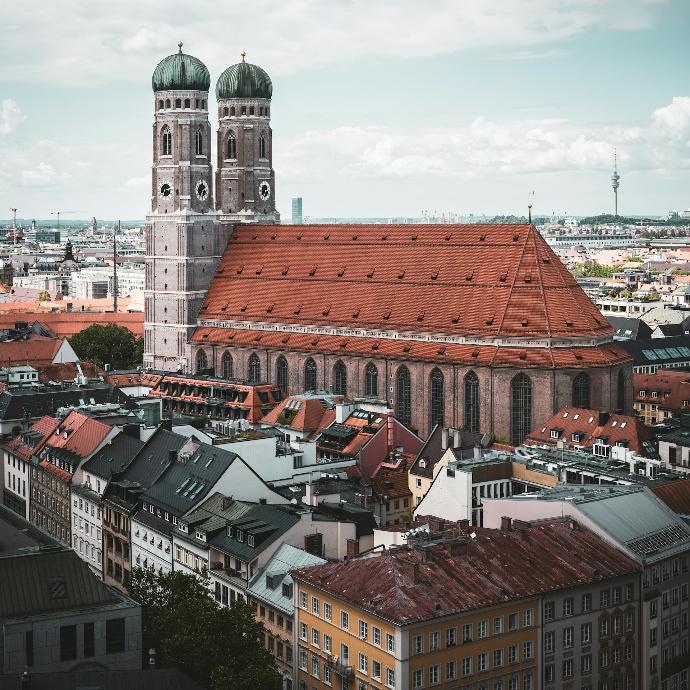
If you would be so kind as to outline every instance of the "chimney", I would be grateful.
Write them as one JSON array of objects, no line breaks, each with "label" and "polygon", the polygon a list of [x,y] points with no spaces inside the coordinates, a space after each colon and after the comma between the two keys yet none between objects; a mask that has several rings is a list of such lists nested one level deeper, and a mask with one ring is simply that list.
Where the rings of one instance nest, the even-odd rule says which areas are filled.
[{"label": "chimney", "polygon": [[459,448],[461,444],[461,433],[459,429],[453,429],[453,448]]},{"label": "chimney", "polygon": [[305,544],[304,550],[309,553],[322,558],[323,552],[323,541],[322,534],[317,532],[317,533],[308,534],[304,537]]},{"label": "chimney", "polygon": [[579,525],[577,521],[573,519],[570,519],[569,523],[569,527],[572,531],[576,531],[579,529]]},{"label": "chimney", "polygon": [[172,431],[172,419],[165,419],[160,422],[160,428],[170,431]]},{"label": "chimney", "polygon": [[419,566],[417,562],[405,559],[398,559],[397,562],[400,572],[408,578],[415,584],[419,584],[421,581]]},{"label": "chimney", "polygon": [[442,519],[432,516],[428,518],[428,523],[430,532],[441,532],[443,528],[444,521]]},{"label": "chimney", "polygon": [[359,543],[357,539],[347,539],[347,558],[349,559],[354,557],[359,554]]},{"label": "chimney", "polygon": [[394,420],[392,415],[389,415],[387,419],[387,436],[388,450],[392,450],[395,446],[394,437]]},{"label": "chimney", "polygon": [[170,463],[174,463],[176,461],[177,457],[177,451],[174,449],[169,449],[168,454],[168,459]]},{"label": "chimney", "polygon": [[466,555],[468,554],[469,544],[467,540],[463,539],[464,540],[457,540],[451,543],[450,548],[450,555],[454,557]]},{"label": "chimney", "polygon": [[260,498],[259,500],[259,504],[264,505],[268,504],[266,498]]},{"label": "chimney", "polygon": [[598,425],[603,427],[604,426],[605,426],[609,419],[610,415],[608,412],[599,412]]},{"label": "chimney", "polygon": [[457,526],[462,530],[468,530],[470,526],[470,522],[469,519],[462,519],[457,521]]},{"label": "chimney", "polygon": [[441,445],[441,446],[443,450],[447,450],[448,446],[448,429],[444,427],[442,430]]},{"label": "chimney", "polygon": [[433,552],[431,548],[425,548],[423,551],[423,558],[424,562],[433,562],[434,558],[433,557]]},{"label": "chimney", "polygon": [[512,530],[512,518],[508,516],[502,516],[501,519],[501,530],[510,531]]},{"label": "chimney", "polygon": [[221,510],[225,511],[229,509],[234,502],[234,500],[232,496],[223,496],[221,504]]}]

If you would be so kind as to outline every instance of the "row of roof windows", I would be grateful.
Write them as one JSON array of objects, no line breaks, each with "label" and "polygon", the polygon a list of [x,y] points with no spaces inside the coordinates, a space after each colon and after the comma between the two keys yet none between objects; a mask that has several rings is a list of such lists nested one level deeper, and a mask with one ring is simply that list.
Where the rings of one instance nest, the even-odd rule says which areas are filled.
[{"label": "row of roof windows", "polygon": [[646,349],[642,351],[643,356],[650,361],[661,359],[671,359],[683,357],[690,357],[690,348],[686,347],[670,347],[668,348]]},{"label": "row of roof windows", "polygon": [[[360,239],[371,240],[371,237],[362,237],[358,234],[352,234],[350,240],[355,241]],[[467,244],[471,243],[471,239],[464,235],[455,238],[461,240],[463,244]],[[250,240],[264,240],[266,235],[252,234]],[[376,238],[386,242],[389,238],[389,233],[385,233]],[[515,233],[512,237],[512,242],[518,242],[520,239],[520,233]],[[326,241],[331,240],[331,232],[327,232],[321,238]],[[420,235],[416,233],[410,236],[410,241],[418,241]],[[551,264],[551,259],[547,255],[541,258],[545,264]],[[295,235],[295,239],[300,240],[304,239],[304,233],[300,232]],[[447,242],[453,239],[453,234],[446,234],[443,239]],[[477,241],[484,242],[486,239],[486,234],[480,234]],[[276,240],[279,233],[274,233],[270,235],[270,240]],[[308,239],[319,239],[310,235]],[[239,235],[235,234],[232,239],[237,239]],[[337,239],[344,239],[344,236],[339,235]]]}]

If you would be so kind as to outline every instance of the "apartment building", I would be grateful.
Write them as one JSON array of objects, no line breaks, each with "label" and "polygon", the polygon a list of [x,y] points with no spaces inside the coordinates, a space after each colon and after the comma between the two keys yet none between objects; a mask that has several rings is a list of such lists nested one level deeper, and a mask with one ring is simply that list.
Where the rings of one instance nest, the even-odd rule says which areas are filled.
[{"label": "apartment building", "polygon": [[[292,571],[295,583],[297,655],[298,689],[343,687],[407,689],[472,687],[509,690],[542,688],[542,600],[551,593],[597,586],[637,573],[638,565],[593,533],[569,520],[553,520],[530,524],[505,521],[501,530],[455,528],[442,534],[419,533],[417,540],[408,538],[407,545],[367,557]],[[587,682],[588,674],[583,677],[573,663],[571,680]]]}]

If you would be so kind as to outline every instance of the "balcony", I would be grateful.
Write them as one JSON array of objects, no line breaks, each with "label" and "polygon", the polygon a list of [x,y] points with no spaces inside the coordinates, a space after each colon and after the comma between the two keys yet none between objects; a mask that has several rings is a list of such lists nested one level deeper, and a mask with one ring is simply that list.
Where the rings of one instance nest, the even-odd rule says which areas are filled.
[{"label": "balcony", "polygon": [[353,668],[349,663],[349,657],[343,657],[341,658],[336,655],[328,658],[325,663],[336,674],[347,680],[354,678],[354,672]]}]

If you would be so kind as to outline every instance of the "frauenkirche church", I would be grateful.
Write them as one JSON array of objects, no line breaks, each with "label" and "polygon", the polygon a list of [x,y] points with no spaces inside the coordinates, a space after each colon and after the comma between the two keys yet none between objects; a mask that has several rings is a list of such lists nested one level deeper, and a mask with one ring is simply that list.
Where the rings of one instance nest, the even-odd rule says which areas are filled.
[{"label": "frauenkirche church", "polygon": [[631,413],[631,358],[613,339],[612,329],[533,225],[282,225],[276,210],[270,121],[272,82],[264,70],[243,60],[223,71],[216,84],[218,114],[216,175],[210,159],[211,128],[208,117],[209,72],[200,60],[181,51],[177,52],[161,61],[152,75],[155,115],[153,130],[152,205],[146,228],[145,366],[159,369],[275,383],[287,394],[320,389],[352,397],[386,400],[400,420],[424,436],[436,424],[492,433],[505,441],[520,442],[535,423],[570,405]]}]

